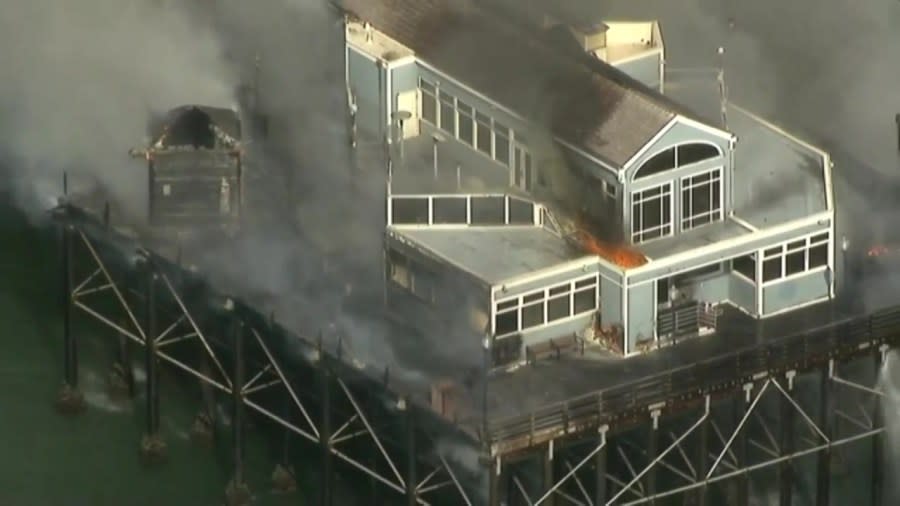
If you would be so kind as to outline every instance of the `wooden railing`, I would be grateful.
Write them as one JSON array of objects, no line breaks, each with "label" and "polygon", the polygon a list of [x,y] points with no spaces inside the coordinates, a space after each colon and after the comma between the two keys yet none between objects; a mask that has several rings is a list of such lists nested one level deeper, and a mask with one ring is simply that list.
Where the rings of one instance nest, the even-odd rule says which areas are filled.
[{"label": "wooden railing", "polygon": [[763,374],[774,375],[793,369],[802,371],[826,362],[831,358],[847,357],[863,353],[880,344],[895,345],[900,339],[900,306],[858,318],[843,320],[766,343],[746,348],[647,377],[539,408],[525,414],[488,421],[488,442],[503,451],[511,451],[590,427],[609,424],[647,410],[650,405],[666,406],[695,399],[719,391],[735,388]]}]

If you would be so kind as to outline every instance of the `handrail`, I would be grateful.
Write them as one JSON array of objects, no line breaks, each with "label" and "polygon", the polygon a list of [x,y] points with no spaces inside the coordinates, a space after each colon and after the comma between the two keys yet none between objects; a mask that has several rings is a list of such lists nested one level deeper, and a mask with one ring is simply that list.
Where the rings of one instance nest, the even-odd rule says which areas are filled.
[{"label": "handrail", "polygon": [[489,437],[492,443],[506,441],[558,428],[563,422],[563,414],[568,412],[568,423],[582,421],[589,424],[591,420],[599,423],[625,411],[696,394],[699,383],[706,392],[765,371],[772,372],[788,368],[797,367],[799,363],[829,355],[840,349],[859,349],[861,344],[888,339],[900,339],[900,308],[893,308],[861,317],[843,319],[821,326],[792,334],[775,342],[761,343],[629,382],[601,389],[566,400],[544,405],[528,413],[488,421]]}]

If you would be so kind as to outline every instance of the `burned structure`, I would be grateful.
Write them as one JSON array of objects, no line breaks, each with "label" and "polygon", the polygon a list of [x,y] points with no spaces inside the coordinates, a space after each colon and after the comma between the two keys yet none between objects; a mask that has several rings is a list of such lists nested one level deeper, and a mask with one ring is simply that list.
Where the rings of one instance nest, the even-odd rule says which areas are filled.
[{"label": "burned structure", "polygon": [[193,105],[187,105],[173,109],[162,117],[150,122],[148,133],[151,140],[148,146],[131,150],[131,156],[146,158],[148,175],[148,222],[153,227],[180,229],[217,228],[233,230],[239,226],[243,202],[243,180],[241,132],[241,121],[238,113],[230,109]]},{"label": "burned structure", "polygon": [[389,143],[391,154],[386,236],[388,297],[411,319],[432,311],[447,316],[447,307],[432,293],[433,278],[451,272],[470,281],[487,325],[470,328],[476,339],[487,333],[498,365],[525,361],[530,354],[561,343],[601,344],[626,355],[667,345],[683,337],[714,330],[721,305],[728,304],[758,319],[828,300],[832,295],[834,209],[830,155],[724,99],[724,88],[700,98],[677,87],[665,96],[662,37],[657,23],[618,24],[621,43],[611,36],[615,24],[592,19],[588,29],[551,14],[516,22],[490,16],[473,2],[389,2],[340,1],[346,13],[346,76],[353,121],[361,143]]}]

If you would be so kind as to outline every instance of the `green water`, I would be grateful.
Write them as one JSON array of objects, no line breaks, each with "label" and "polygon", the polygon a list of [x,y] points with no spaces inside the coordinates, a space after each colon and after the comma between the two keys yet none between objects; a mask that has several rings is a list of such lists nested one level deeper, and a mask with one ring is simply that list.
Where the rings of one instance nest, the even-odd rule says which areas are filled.
[{"label": "green water", "polygon": [[[52,233],[29,226],[21,214],[0,203],[0,288],[0,453],[0,506],[61,505],[215,505],[223,503],[224,489],[231,476],[228,428],[220,430],[215,447],[204,447],[191,442],[188,436],[191,422],[199,407],[198,394],[182,384],[174,384],[173,372],[167,370],[161,380],[162,398],[161,417],[162,433],[168,445],[168,458],[161,466],[147,467],[141,463],[138,450],[143,428],[143,399],[139,393],[132,401],[113,402],[107,391],[107,376],[113,357],[112,333],[77,317],[73,327],[81,340],[79,349],[81,362],[80,379],[88,409],[75,417],[58,415],[53,404],[62,379],[62,331],[59,300],[58,254]],[[300,479],[300,492],[283,497],[272,492],[269,477],[278,458],[260,434],[250,429],[247,438],[246,479],[256,498],[254,505],[305,504],[309,484]]]}]

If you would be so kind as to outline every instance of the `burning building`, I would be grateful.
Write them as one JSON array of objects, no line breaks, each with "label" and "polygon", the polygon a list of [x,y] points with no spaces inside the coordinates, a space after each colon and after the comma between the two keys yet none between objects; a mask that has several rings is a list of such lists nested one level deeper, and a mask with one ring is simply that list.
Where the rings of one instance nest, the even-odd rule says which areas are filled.
[{"label": "burning building", "polygon": [[149,129],[150,144],[143,148],[130,150],[132,156],[146,158],[148,171],[148,222],[155,227],[183,229],[192,228],[219,227],[232,230],[240,224],[243,200],[243,189],[241,123],[238,113],[230,109],[193,105],[188,105],[173,109],[160,119],[151,122]]},{"label": "burning building", "polygon": [[[394,312],[430,334],[465,321],[474,342],[491,349],[495,365],[522,361],[539,354],[603,343],[625,355],[673,343],[678,338],[714,329],[718,306],[727,304],[759,319],[829,299],[833,294],[834,206],[829,155],[712,93],[713,113],[686,106],[661,92],[663,76],[638,66],[618,68],[595,54],[597,47],[562,41],[559,33],[580,34],[581,26],[560,33],[559,19],[543,32],[539,25],[498,18],[474,2],[395,0],[338,0],[346,15],[346,83],[358,135],[376,144],[386,138],[390,155],[385,244],[387,301]],[[661,70],[661,37],[650,37],[649,55]],[[650,35],[660,31],[651,23]]]}]

